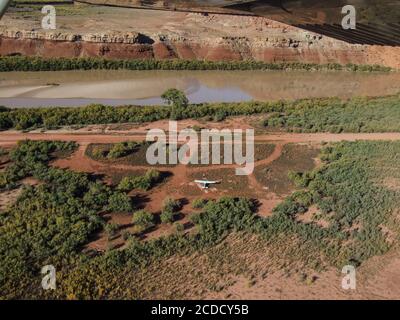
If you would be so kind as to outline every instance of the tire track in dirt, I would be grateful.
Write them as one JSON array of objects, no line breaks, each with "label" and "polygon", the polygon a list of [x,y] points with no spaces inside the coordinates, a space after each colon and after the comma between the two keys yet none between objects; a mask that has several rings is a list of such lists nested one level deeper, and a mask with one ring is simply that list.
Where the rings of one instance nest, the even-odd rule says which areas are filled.
[{"label": "tire track in dirt", "polygon": [[[162,200],[172,193],[175,197],[189,200],[189,197],[182,192],[183,187],[194,182],[189,179],[189,174],[213,170],[218,170],[222,168],[230,168],[234,169],[239,166],[235,164],[221,165],[212,165],[208,167],[193,167],[179,163],[176,167],[165,167],[159,166],[154,169],[170,172],[172,176],[168,181],[168,185],[161,185],[146,193],[138,192],[136,195],[147,198],[147,203],[146,208],[153,212],[157,212],[161,210],[162,206]],[[69,158],[56,160],[51,163],[52,166],[60,168],[67,168],[78,172],[95,173],[105,173],[110,172],[110,169],[115,170],[131,171],[138,170],[148,170],[152,168],[151,166],[105,163],[92,159],[85,154],[88,144],[81,144],[76,151]],[[247,175],[249,186],[254,192],[254,197],[259,199],[260,203],[260,213],[265,214],[270,213],[272,209],[280,199],[273,197],[265,197],[269,194],[264,188],[264,186],[259,183],[254,174]],[[266,158],[255,162],[254,167],[261,165],[268,165],[280,157],[285,143],[277,143],[274,148],[273,152]],[[184,208],[189,210],[189,207]]]},{"label": "tire track in dirt", "polygon": [[[179,187],[184,183],[188,183],[188,172],[193,173],[212,170],[216,170],[224,168],[238,168],[238,164],[219,164],[206,167],[191,167],[186,165],[180,164],[176,166],[159,166],[155,167],[142,165],[129,165],[123,164],[103,163],[90,158],[85,153],[88,145],[86,144],[80,144],[76,152],[73,153],[70,157],[63,159],[58,159],[52,162],[51,165],[60,168],[68,168],[80,172],[103,172],[110,168],[120,170],[147,170],[154,168],[158,170],[171,172],[174,175],[170,181],[171,185],[174,182],[173,186]],[[261,165],[268,165],[277,159],[281,156],[284,143],[277,143],[272,153],[266,158],[255,162],[254,167]],[[247,176],[249,180],[249,184],[253,186],[257,190],[263,190],[263,186],[255,179],[254,173]]]},{"label": "tire track in dirt", "polygon": [[[270,164],[279,158],[282,154],[283,148],[286,143],[276,143],[273,151],[272,154],[268,157],[262,160],[255,162],[254,166],[254,170],[257,166],[264,165],[268,165]],[[253,186],[254,190],[262,191],[261,192],[261,193],[265,192],[264,186],[257,180],[255,175],[254,172],[253,173],[247,176],[249,181],[249,184]]]}]

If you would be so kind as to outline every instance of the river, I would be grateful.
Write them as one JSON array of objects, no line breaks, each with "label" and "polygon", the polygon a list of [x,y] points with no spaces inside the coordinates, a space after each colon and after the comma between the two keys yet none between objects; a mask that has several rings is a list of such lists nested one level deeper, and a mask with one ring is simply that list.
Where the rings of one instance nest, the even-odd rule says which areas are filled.
[{"label": "river", "polygon": [[112,105],[137,104],[141,105],[162,104],[161,94],[169,88],[177,88],[184,91],[192,103],[211,102],[236,102],[256,100],[263,101],[270,100],[336,96],[343,98],[349,98],[355,96],[376,96],[394,94],[400,92],[400,72],[386,73],[318,72],[294,71],[162,71],[92,70],[87,71],[15,72],[0,73],[0,105],[11,107],[66,106],[80,106],[92,103],[100,103]]}]

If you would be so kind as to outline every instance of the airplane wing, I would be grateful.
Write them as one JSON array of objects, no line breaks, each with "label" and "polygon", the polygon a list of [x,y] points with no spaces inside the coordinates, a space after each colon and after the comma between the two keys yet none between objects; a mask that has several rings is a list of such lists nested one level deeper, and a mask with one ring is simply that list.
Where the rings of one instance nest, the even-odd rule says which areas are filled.
[{"label": "airplane wing", "polygon": [[8,6],[11,1],[12,0],[0,0],[0,20],[1,18],[5,12]]},{"label": "airplane wing", "polygon": [[196,183],[207,184],[215,184],[220,182],[221,181],[217,181],[203,180],[197,180],[193,181]]},{"label": "airplane wing", "polygon": [[[129,7],[180,11],[251,15],[262,16],[284,23],[324,35],[355,44],[385,45],[400,46],[400,0],[278,0],[166,0],[162,1],[156,0],[77,0],[82,2]],[[343,18],[342,9],[346,5],[353,5],[356,10],[357,25],[355,30],[344,30],[341,23]]]}]

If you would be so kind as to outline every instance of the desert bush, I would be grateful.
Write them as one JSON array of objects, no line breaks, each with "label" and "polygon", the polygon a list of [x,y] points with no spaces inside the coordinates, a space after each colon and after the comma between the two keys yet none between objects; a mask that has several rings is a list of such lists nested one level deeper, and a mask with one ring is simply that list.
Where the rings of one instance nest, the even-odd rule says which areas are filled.
[{"label": "desert bush", "polygon": [[109,239],[110,239],[114,238],[117,234],[120,228],[118,224],[114,223],[107,223],[105,226],[105,230],[107,234],[108,238]]},{"label": "desert bush", "polygon": [[108,211],[113,212],[128,212],[132,211],[132,207],[131,198],[124,193],[122,193],[117,191],[112,193],[108,199],[108,205],[107,207]]},{"label": "desert bush", "polygon": [[181,204],[179,200],[176,200],[168,197],[164,199],[162,213],[161,211],[160,218],[162,223],[173,223],[175,220],[177,211],[180,209]]},{"label": "desert bush", "polygon": [[200,209],[204,207],[207,203],[208,201],[206,199],[198,198],[196,199],[194,199],[192,203],[192,207],[196,209]]},{"label": "desert bush", "polygon": [[126,142],[122,142],[113,144],[107,155],[107,158],[111,159],[115,159],[123,157],[135,151],[140,145],[139,143],[132,141],[128,141]]},{"label": "desert bush", "polygon": [[163,209],[160,215],[160,219],[162,223],[173,223],[175,220],[176,215],[175,212],[168,210]]},{"label": "desert bush", "polygon": [[174,225],[175,229],[175,232],[179,234],[181,234],[184,230],[185,228],[183,224],[178,222],[177,221]]},{"label": "desert bush", "polygon": [[140,210],[133,213],[132,222],[134,224],[138,227],[138,232],[142,232],[154,226],[154,215],[144,210]]},{"label": "desert bush", "polygon": [[303,172],[305,173],[299,172],[289,171],[288,174],[289,179],[298,187],[307,187],[311,180],[310,173],[308,172]]},{"label": "desert bush", "polygon": [[175,212],[180,209],[181,205],[181,203],[179,200],[168,197],[164,199],[163,204],[163,210],[172,211],[170,212]]},{"label": "desert bush", "polygon": [[161,175],[159,171],[153,169],[149,169],[143,176],[125,177],[121,180],[117,187],[118,190],[125,191],[125,192],[130,191],[133,189],[140,189],[146,191],[150,189],[156,185],[161,179]]}]

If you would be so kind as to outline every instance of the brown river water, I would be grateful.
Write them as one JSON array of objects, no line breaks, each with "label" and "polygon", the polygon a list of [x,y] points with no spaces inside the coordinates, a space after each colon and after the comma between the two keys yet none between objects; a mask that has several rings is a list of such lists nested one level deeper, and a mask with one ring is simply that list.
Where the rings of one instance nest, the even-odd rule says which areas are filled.
[{"label": "brown river water", "polygon": [[386,73],[318,72],[292,71],[158,71],[94,70],[92,71],[23,72],[0,73],[0,105],[12,107],[65,106],[80,106],[92,103],[100,103],[112,105],[137,104],[146,105],[162,103],[160,97],[163,92],[169,88],[177,88],[184,91],[192,103],[211,102],[235,102],[256,100],[263,101],[270,100],[336,96],[343,98],[349,98],[355,96],[374,96],[394,94],[400,92],[400,72]]}]

